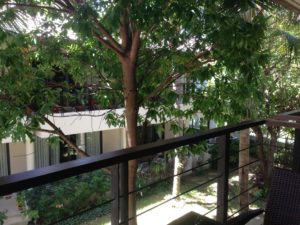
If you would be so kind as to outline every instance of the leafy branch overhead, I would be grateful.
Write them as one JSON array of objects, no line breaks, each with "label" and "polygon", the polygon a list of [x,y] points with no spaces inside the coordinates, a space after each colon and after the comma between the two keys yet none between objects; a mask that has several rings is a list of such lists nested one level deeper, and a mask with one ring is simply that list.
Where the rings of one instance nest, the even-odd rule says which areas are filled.
[{"label": "leafy branch overhead", "polygon": [[[124,115],[114,118],[114,112],[106,116],[111,124],[124,124],[126,128],[128,148],[138,145],[137,126],[149,121],[140,121],[139,112],[140,107],[148,109],[146,118],[156,121],[165,121],[171,118],[189,117],[197,111],[202,110],[201,98],[207,79],[223,77],[219,82],[225,82],[227,76],[241,78],[250,81],[256,80],[256,76],[266,57],[262,49],[266,19],[261,13],[255,13],[248,21],[240,14],[244,12],[244,6],[224,7],[223,1],[205,1],[195,0],[187,1],[175,0],[171,1],[157,0],[150,1],[140,0],[117,1],[111,0],[96,1],[44,0],[30,1],[26,0],[8,1],[0,0],[1,16],[7,16],[7,20],[0,24],[2,41],[0,46],[1,86],[1,95],[14,97],[14,101],[0,101],[0,129],[8,128],[3,134],[15,133],[16,134],[31,133],[38,129],[38,124],[47,122],[44,115],[50,114],[59,96],[60,91],[64,91],[64,98],[70,98],[68,91],[74,91],[78,85],[96,89],[95,97],[101,109],[124,107]],[[137,164],[133,160],[129,166],[129,191],[134,191]],[[23,30],[7,25],[12,21],[17,26],[17,19],[27,17],[28,30]],[[55,88],[48,85],[60,75],[71,77],[72,82],[64,80]],[[134,217],[135,213],[134,195],[129,201],[129,217]],[[185,79],[185,87],[179,92],[176,85]],[[176,107],[180,101],[191,106],[180,108]],[[33,110],[28,115],[25,110],[28,106]]]},{"label": "leafy branch overhead", "polygon": [[[122,74],[124,70],[119,61],[123,64],[128,60],[135,66],[135,74],[138,87],[138,105],[147,107],[151,99],[165,98],[169,91],[169,86],[176,80],[185,75],[190,79],[191,85],[196,80],[205,80],[219,72],[220,65],[235,69],[244,64],[246,68],[248,62],[244,62],[245,56],[260,51],[260,48],[254,49],[247,46],[257,46],[261,38],[253,38],[253,35],[264,37],[255,29],[264,26],[263,18],[257,17],[252,24],[247,23],[238,15],[228,13],[222,6],[222,2],[208,4],[196,2],[183,3],[175,1],[165,2],[140,1],[136,2],[121,2],[103,1],[99,3],[92,1],[88,3],[79,1],[55,1],[3,1],[2,5],[8,10],[1,13],[9,15],[12,20],[21,16],[36,19],[38,26],[27,35],[35,41],[26,49],[35,49],[30,59],[44,62],[39,68],[45,70],[51,68],[47,63],[65,68],[80,81],[84,82],[84,74],[104,74],[110,81],[108,89],[120,90],[125,99],[128,92],[124,86]],[[72,30],[76,33],[75,39],[66,40],[66,34]],[[58,57],[59,46],[67,55]],[[49,41],[53,36],[57,39],[53,44]],[[81,71],[83,61],[87,70]],[[101,91],[105,96],[112,94]],[[51,58],[54,54],[57,59]],[[252,33],[251,29],[257,31]]]}]

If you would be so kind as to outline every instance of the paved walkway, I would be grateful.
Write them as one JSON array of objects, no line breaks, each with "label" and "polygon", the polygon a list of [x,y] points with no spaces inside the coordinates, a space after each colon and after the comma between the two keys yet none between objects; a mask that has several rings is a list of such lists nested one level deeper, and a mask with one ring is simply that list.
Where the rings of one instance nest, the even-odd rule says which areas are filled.
[{"label": "paved walkway", "polygon": [[27,225],[27,220],[21,213],[17,207],[16,199],[16,195],[14,194],[10,195],[7,195],[0,199],[0,211],[4,211],[8,212],[6,214],[7,218],[4,222],[4,225]]}]

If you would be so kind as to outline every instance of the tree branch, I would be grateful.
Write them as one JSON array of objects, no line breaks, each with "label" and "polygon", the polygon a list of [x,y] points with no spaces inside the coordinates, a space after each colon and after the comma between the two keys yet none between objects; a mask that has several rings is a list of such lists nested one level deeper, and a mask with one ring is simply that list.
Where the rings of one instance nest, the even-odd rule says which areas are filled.
[{"label": "tree branch", "polygon": [[[122,48],[119,44],[106,29],[99,21],[97,18],[93,17],[93,20],[96,26],[96,27],[100,32],[103,36],[107,38],[108,42],[102,37],[99,34],[95,33],[97,35],[96,39],[100,38],[104,41],[111,46],[110,49],[117,53],[119,55],[123,55],[123,53],[124,53]],[[99,40],[102,44],[103,44],[103,42]]]},{"label": "tree branch", "polygon": [[[174,72],[172,72],[166,77],[164,81],[157,86],[145,99],[144,97],[144,101],[148,101],[159,95],[161,92],[162,91],[169,86],[176,80],[180,78],[183,74],[178,73]],[[141,101],[139,104],[140,105]]]},{"label": "tree branch", "polygon": [[131,46],[130,57],[131,58],[133,63],[135,64],[137,59],[139,47],[140,47],[140,32],[139,30],[135,30],[133,33],[132,48]]},{"label": "tree branch", "polygon": [[128,15],[128,9],[124,9],[123,13],[121,17],[120,32],[121,39],[122,43],[122,48],[123,48],[125,53],[129,50],[131,49],[131,43],[132,45],[131,38],[132,38],[131,35],[129,22]]},{"label": "tree branch", "polygon": [[109,42],[104,39],[98,34],[94,32],[93,33],[94,37],[102,44],[109,49],[116,53],[118,56],[123,57],[124,55],[123,50],[121,51],[119,50],[121,49],[117,48],[114,46]]},{"label": "tree branch", "polygon": [[[148,57],[144,59],[141,63],[139,60],[139,65],[143,65],[147,60],[148,64],[145,68],[145,74],[149,74],[149,75],[157,68],[152,68],[151,70],[152,65],[162,56],[158,54],[155,54],[152,58],[150,62]],[[137,83],[138,83],[138,86],[142,86],[146,77],[147,76],[141,76]]]},{"label": "tree branch", "polygon": [[79,156],[83,157],[87,157],[89,156],[86,152],[81,149],[71,141],[69,139],[61,130],[60,128],[59,128],[51,121],[45,116],[42,116],[44,121],[48,124],[61,139],[69,146],[76,151]]},{"label": "tree branch", "polygon": [[[188,74],[186,73],[180,73],[172,72],[166,77],[164,81],[157,86],[149,95],[144,98],[144,101],[148,101],[159,95],[164,89],[168,87],[175,81],[184,75]],[[197,54],[196,54],[194,59],[186,64],[185,66],[187,70],[192,69],[195,67],[194,64],[194,62],[196,62],[201,58],[207,55],[212,50],[210,49]],[[211,59],[209,59],[201,63],[201,66],[209,62],[211,62]],[[138,103],[141,104],[141,102]]]}]

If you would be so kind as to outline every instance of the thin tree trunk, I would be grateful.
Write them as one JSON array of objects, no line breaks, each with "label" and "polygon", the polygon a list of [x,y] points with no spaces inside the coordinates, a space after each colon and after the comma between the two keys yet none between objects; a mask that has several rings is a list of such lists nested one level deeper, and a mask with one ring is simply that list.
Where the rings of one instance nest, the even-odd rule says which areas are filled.
[{"label": "thin tree trunk", "polygon": [[[125,109],[126,127],[127,139],[127,147],[133,147],[137,145],[137,118],[138,114],[137,97],[137,91],[135,75],[135,66],[128,57],[121,60],[122,64],[124,89]],[[136,188],[136,181],[137,161],[133,160],[129,161],[128,170],[128,188],[129,192],[134,192]],[[132,225],[137,225],[136,216],[136,195],[137,194],[133,193],[129,195],[129,204],[128,208],[129,218],[130,219],[129,224]]]},{"label": "thin tree trunk", "polygon": [[172,196],[174,197],[178,195],[179,195],[180,191],[181,181],[181,176],[179,175],[182,171],[182,164],[181,159],[179,155],[179,153],[177,149],[175,149],[174,167],[174,174],[173,172],[174,177],[173,179]]},{"label": "thin tree trunk", "polygon": [[267,187],[269,187],[270,182],[268,174],[268,165],[266,157],[264,150],[264,139],[261,128],[259,127],[253,127],[252,129],[254,132],[256,136],[257,148],[257,156],[260,161],[260,172],[262,173],[263,177],[264,185]]},{"label": "thin tree trunk", "polygon": [[[180,154],[179,149],[175,149],[174,167],[174,171],[173,176],[174,174],[173,181],[172,196],[174,197],[179,195],[181,190],[181,175],[177,175],[182,172],[183,166],[182,159],[180,156]],[[173,86],[173,90],[179,95],[178,99],[176,101],[176,108],[179,109],[180,109],[181,100],[180,97],[183,93],[182,85],[178,82],[180,81],[178,79],[176,82],[175,80],[175,85]],[[183,124],[180,120],[176,121],[181,125],[181,128],[183,128]],[[175,136],[179,136],[180,134],[176,133]]]},{"label": "thin tree trunk", "polygon": [[277,147],[277,141],[279,130],[278,128],[269,126],[268,129],[268,130],[270,134],[270,141],[268,155],[268,167],[267,171],[269,179],[269,182],[271,182],[272,177],[272,173],[274,162],[274,155],[276,151]]},{"label": "thin tree trunk", "polygon": [[249,194],[247,190],[248,189],[249,173],[249,166],[244,166],[245,165],[249,163],[249,129],[245,129],[245,130],[240,131],[240,143],[239,150],[240,148],[239,157],[239,167],[243,166],[242,168],[239,169],[239,175],[240,193],[242,193],[240,196],[240,207],[245,209],[242,210],[246,212],[249,208]]}]

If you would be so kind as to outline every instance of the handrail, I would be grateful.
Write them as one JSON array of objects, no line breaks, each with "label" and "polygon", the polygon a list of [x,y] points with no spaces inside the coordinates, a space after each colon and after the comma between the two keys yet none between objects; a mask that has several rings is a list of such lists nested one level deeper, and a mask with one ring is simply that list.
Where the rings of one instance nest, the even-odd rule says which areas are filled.
[{"label": "handrail", "polygon": [[194,144],[207,139],[213,138],[244,129],[265,124],[265,120],[256,120],[254,121],[245,121],[241,123],[213,129],[204,132],[191,135],[187,135],[171,139],[158,141],[154,143],[146,144],[131,148],[124,149],[89,157],[59,164],[24,172],[8,176],[0,177],[0,196],[1,196],[33,187],[45,184],[73,176],[114,165],[131,160],[167,151],[174,148],[190,144]]}]

